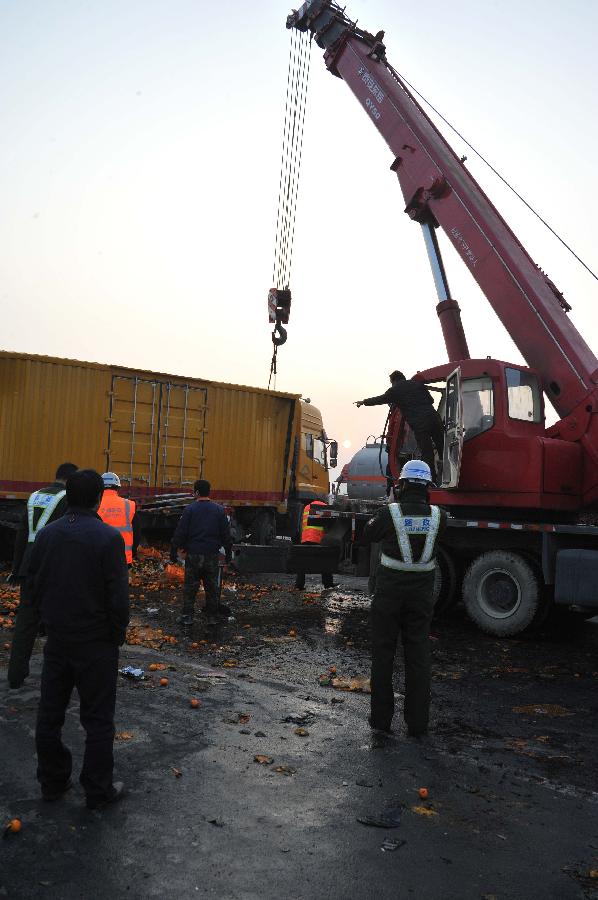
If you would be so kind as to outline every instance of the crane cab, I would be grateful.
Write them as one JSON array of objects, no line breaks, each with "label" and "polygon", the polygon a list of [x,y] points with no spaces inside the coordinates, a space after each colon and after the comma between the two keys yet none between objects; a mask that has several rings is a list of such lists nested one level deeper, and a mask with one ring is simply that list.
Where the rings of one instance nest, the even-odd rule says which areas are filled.
[{"label": "crane cab", "polygon": [[[533,509],[573,511],[581,506],[582,474],[582,450],[578,443],[548,437],[545,428],[544,401],[540,377],[533,369],[492,359],[474,360],[460,361],[456,369],[454,361],[417,374],[415,378],[425,381],[438,398],[438,410],[445,423],[445,447],[439,488],[433,491],[433,502],[450,507]],[[399,411],[394,410],[389,427],[391,469],[398,474],[395,463],[400,457],[405,435]]]}]

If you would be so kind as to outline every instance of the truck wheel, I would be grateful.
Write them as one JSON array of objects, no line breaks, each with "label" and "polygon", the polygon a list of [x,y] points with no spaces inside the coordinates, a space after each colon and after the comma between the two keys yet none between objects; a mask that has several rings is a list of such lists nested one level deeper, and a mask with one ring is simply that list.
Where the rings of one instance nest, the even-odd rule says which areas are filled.
[{"label": "truck wheel", "polygon": [[256,516],[251,525],[251,543],[255,545],[269,545],[273,543],[276,538],[276,525],[274,513],[269,510],[262,510]]},{"label": "truck wheel", "polygon": [[463,583],[463,601],[469,618],[484,632],[500,637],[518,634],[528,627],[534,619],[540,603],[540,593],[538,581],[533,569],[524,559],[515,553],[499,551],[489,551],[477,557],[467,570]]},{"label": "truck wheel", "polygon": [[457,578],[455,566],[449,554],[443,548],[438,548],[436,554],[436,562],[434,592],[434,616],[437,617],[451,609],[457,600]]}]

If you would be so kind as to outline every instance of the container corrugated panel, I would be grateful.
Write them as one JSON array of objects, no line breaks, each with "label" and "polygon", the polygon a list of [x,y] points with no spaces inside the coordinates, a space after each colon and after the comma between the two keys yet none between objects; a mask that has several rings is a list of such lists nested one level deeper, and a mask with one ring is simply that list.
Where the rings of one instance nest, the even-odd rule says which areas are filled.
[{"label": "container corrugated panel", "polygon": [[70,460],[81,466],[115,470],[130,487],[132,495],[190,490],[194,479],[204,477],[212,482],[214,496],[233,503],[269,504],[283,501],[288,485],[294,438],[300,422],[298,396],[258,389],[99,364],[0,352],[0,495],[23,494],[52,480],[57,464]]},{"label": "container corrugated panel", "polygon": [[71,461],[82,467],[104,468],[107,436],[106,399],[110,381],[107,371],[101,368],[63,364],[58,360],[0,354],[0,486],[3,493],[28,492],[32,485],[47,484],[53,480],[56,468],[63,462]]}]

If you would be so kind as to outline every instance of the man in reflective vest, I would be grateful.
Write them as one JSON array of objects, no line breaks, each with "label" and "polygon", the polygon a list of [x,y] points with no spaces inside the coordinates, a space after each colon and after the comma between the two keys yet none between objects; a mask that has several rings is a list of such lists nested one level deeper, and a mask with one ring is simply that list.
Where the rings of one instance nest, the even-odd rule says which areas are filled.
[{"label": "man in reflective vest", "polygon": [[380,556],[371,611],[372,653],[371,676],[371,715],[369,721],[373,730],[390,733],[394,710],[393,671],[397,641],[400,633],[405,656],[405,691],[404,716],[409,736],[420,737],[428,732],[431,669],[429,631],[434,607],[435,553],[438,538],[446,524],[446,513],[428,503],[428,487],[432,480],[429,464],[419,460],[411,460],[403,466],[396,495],[398,502],[391,503],[368,522],[364,531],[364,540],[380,544]]},{"label": "man in reflective vest", "polygon": [[[300,540],[301,544],[320,544],[324,536],[324,528],[320,526],[309,525],[308,520],[311,509],[318,506],[327,506],[321,501],[315,500],[305,506],[303,511],[301,523],[301,533]],[[322,573],[321,576],[323,588],[331,588],[333,585],[333,577],[331,573]],[[305,573],[298,573],[296,577],[295,588],[301,590],[305,589]]]},{"label": "man in reflective vest", "polygon": [[101,475],[104,486],[104,492],[98,513],[103,522],[116,528],[123,538],[125,547],[125,556],[128,567],[132,565],[133,560],[136,556],[139,539],[138,522],[136,518],[136,505],[134,501],[120,497],[118,491],[121,486],[120,478],[114,472],[106,472]]},{"label": "man in reflective vest", "polygon": [[41,529],[62,516],[67,506],[65,486],[67,478],[78,469],[73,463],[63,463],[58,468],[53,483],[31,494],[17,532],[12,570],[10,581],[20,585],[20,603],[17,611],[8,670],[9,686],[14,689],[20,687],[29,673],[29,664],[34,644],[40,625],[40,617],[29,601],[25,584],[29,569],[29,563],[34,542]]}]

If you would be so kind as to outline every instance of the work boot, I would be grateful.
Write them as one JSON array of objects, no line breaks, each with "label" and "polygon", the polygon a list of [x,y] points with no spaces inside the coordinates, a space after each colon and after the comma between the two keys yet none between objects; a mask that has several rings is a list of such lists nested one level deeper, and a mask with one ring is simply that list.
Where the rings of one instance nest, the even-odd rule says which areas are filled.
[{"label": "work boot", "polygon": [[107,805],[115,803],[123,797],[125,793],[125,790],[123,782],[115,782],[112,787],[112,793],[105,797],[87,797],[86,802],[87,809],[94,810],[101,809]]},{"label": "work boot", "polygon": [[390,726],[386,727],[382,727],[378,724],[373,722],[371,715],[368,718],[368,723],[372,731],[379,733],[379,734],[390,735],[394,734],[394,732]]},{"label": "work boot", "polygon": [[72,780],[69,778],[67,782],[63,785],[55,788],[50,788],[44,789],[42,786],[42,797],[44,801],[52,802],[58,800],[68,791],[72,788]]},{"label": "work boot", "polygon": [[224,617],[228,618],[231,614],[231,610],[230,607],[224,604],[219,604],[218,606],[214,606],[206,607],[204,610],[205,615],[209,618],[218,617]]}]

